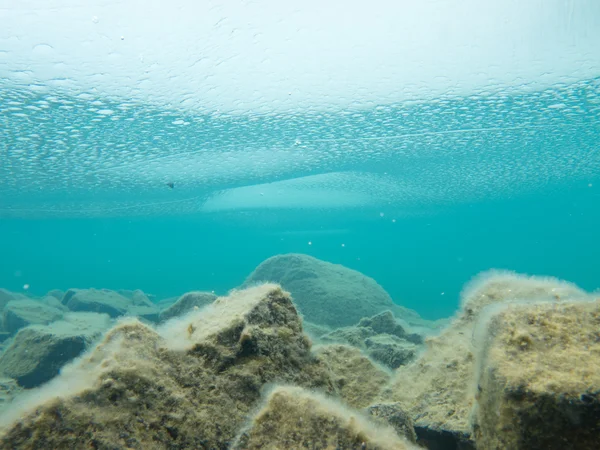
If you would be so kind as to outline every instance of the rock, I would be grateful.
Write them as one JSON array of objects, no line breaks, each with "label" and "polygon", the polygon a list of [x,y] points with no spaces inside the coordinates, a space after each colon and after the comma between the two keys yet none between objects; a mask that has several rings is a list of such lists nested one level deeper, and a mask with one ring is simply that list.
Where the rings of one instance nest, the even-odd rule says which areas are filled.
[{"label": "rock", "polygon": [[395,321],[392,311],[385,311],[369,318],[363,318],[358,322],[358,327],[371,328],[377,334],[387,334],[396,336],[403,339],[407,334],[403,327]]},{"label": "rock", "polygon": [[45,297],[53,297],[60,301],[64,296],[64,291],[57,289],[55,289],[48,292]]},{"label": "rock", "polygon": [[556,295],[567,297],[581,295],[582,291],[572,285],[556,279],[524,276],[512,273],[492,271],[478,276],[464,288],[462,296],[461,309],[441,335],[426,339],[426,349],[413,363],[397,368],[394,379],[381,391],[380,400],[398,402],[413,419],[419,443],[431,449],[459,448],[466,449],[474,448],[471,432],[470,416],[475,400],[475,390],[473,383],[476,367],[475,358],[476,348],[473,344],[475,326],[484,307],[493,304],[506,304],[552,298]]},{"label": "rock", "polygon": [[415,358],[420,349],[413,342],[422,343],[422,337],[417,334],[410,334],[397,322],[390,311],[386,311],[373,317],[361,319],[358,325],[340,328],[324,335],[319,339],[323,342],[338,342],[350,344],[364,351],[375,360],[393,369],[410,362]]},{"label": "rock", "polygon": [[303,331],[313,339],[318,340],[323,336],[331,332],[331,328],[306,321],[303,321]]},{"label": "rock", "polygon": [[511,304],[491,311],[491,318],[478,325],[477,336],[482,336],[482,353],[479,361],[477,402],[474,428],[477,448],[521,450],[598,449],[600,440],[600,298],[595,301],[587,300],[580,302],[558,300],[533,304]]},{"label": "rock", "polygon": [[373,417],[388,424],[394,428],[398,435],[405,438],[412,443],[416,443],[417,439],[412,419],[401,407],[399,403],[378,403],[367,408],[367,412]]},{"label": "rock", "polygon": [[163,299],[155,303],[155,304],[161,311],[166,309],[175,303],[179,298],[180,297],[171,297],[169,298]]},{"label": "rock", "polygon": [[122,289],[115,291],[119,294],[131,300],[135,305],[139,305],[146,306],[154,305],[155,296],[151,294],[147,294],[140,290],[139,289],[135,290],[127,290]]},{"label": "rock", "polygon": [[218,297],[212,293],[200,292],[190,292],[179,297],[179,299],[166,309],[160,313],[160,321],[163,322],[171,318],[182,315],[196,308],[201,308],[212,303]]},{"label": "rock", "polygon": [[66,363],[81,354],[91,342],[99,337],[102,331],[108,328],[110,324],[108,316],[94,313],[68,313],[63,320],[55,322],[49,325],[32,325],[20,330],[0,358],[0,373],[14,379],[24,388],[31,388],[41,385],[57,375],[61,367]]},{"label": "rock", "polygon": [[3,309],[8,302],[15,300],[29,300],[29,297],[26,296],[22,294],[16,293],[11,292],[3,288],[0,288],[0,309]]},{"label": "rock", "polygon": [[296,387],[288,386],[278,386],[270,393],[264,406],[253,418],[250,425],[235,441],[232,450],[285,449],[335,449],[358,450],[368,449],[377,450],[401,450],[418,449],[415,445],[400,437],[389,427],[377,427],[360,414],[321,396]]},{"label": "rock", "polygon": [[36,300],[14,300],[7,303],[3,312],[3,322],[5,330],[11,333],[15,333],[20,329],[32,324],[46,324],[59,319],[63,316],[63,311]]},{"label": "rock", "polygon": [[273,282],[281,284],[283,288],[291,293],[301,313],[305,319],[311,322],[336,328],[351,325],[358,322],[361,318],[374,315],[385,310],[390,310],[402,314],[418,316],[415,312],[411,312],[395,304],[385,290],[372,279],[358,272],[340,265],[329,263],[303,254],[287,254],[272,257],[261,263],[245,281],[244,286],[251,286],[261,282]]},{"label": "rock", "polygon": [[9,409],[11,403],[18,395],[23,389],[17,384],[16,380],[9,378],[0,378],[0,413],[5,410]]},{"label": "rock", "polygon": [[160,312],[158,308],[154,306],[143,306],[133,305],[128,307],[126,315],[131,316],[137,317],[143,320],[153,323],[159,323]]},{"label": "rock", "polygon": [[62,311],[65,312],[69,311],[69,310],[59,299],[54,296],[48,296],[48,295],[39,300],[43,303],[47,305]]},{"label": "rock", "polygon": [[324,342],[336,342],[349,344],[361,349],[366,349],[365,339],[375,336],[377,335],[372,328],[352,326],[348,327],[339,328],[322,336],[321,339]]},{"label": "rock", "polygon": [[371,328],[377,334],[386,334],[398,337],[399,338],[407,340],[416,344],[422,344],[424,339],[418,334],[408,334],[405,330],[395,319],[393,313],[390,311],[386,311],[369,318],[362,318],[358,324],[358,327]]},{"label": "rock", "polygon": [[382,334],[365,339],[365,344],[367,348],[367,354],[376,361],[392,369],[405,365],[413,361],[420,349],[415,345],[393,335]]},{"label": "rock", "polygon": [[104,335],[103,341],[87,354],[62,370],[60,375],[43,387],[21,408],[13,408],[0,421],[6,425],[0,435],[0,448],[129,448],[148,449],[171,448],[228,448],[249,415],[259,404],[263,387],[267,384],[279,382],[334,392],[327,371],[310,353],[310,342],[302,332],[301,322],[289,295],[276,286],[264,285],[244,291],[233,292],[230,296],[218,299],[206,308],[167,322],[156,330],[134,319],[126,319]]},{"label": "rock", "polygon": [[324,345],[314,350],[317,356],[329,370],[333,379],[339,397],[352,407],[361,408],[370,405],[390,378],[389,374],[371,361],[356,348],[343,345]]},{"label": "rock", "polygon": [[108,314],[112,318],[127,314],[128,308],[132,306],[133,301],[113,291],[107,290],[85,289],[69,289],[63,298],[62,303],[68,307],[71,311],[82,312],[92,312]]}]

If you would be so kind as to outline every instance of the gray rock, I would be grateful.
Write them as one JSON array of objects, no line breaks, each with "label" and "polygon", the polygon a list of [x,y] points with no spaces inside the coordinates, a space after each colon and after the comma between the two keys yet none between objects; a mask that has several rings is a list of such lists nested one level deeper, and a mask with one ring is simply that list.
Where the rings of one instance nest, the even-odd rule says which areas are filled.
[{"label": "gray rock", "polygon": [[135,305],[131,305],[127,311],[127,315],[131,316],[135,316],[146,321],[154,323],[158,323],[160,316],[160,311],[157,307],[153,305],[149,306]]},{"label": "gray rock", "polygon": [[11,292],[3,288],[0,288],[0,309],[4,308],[7,303],[14,300],[27,300],[30,299],[26,296],[22,294],[16,293]]},{"label": "gray rock", "polygon": [[61,290],[57,289],[56,289],[49,291],[46,295],[46,297],[54,297],[60,301],[64,296],[65,292]]},{"label": "gray rock", "polygon": [[39,300],[43,303],[47,305],[58,309],[64,311],[69,311],[69,310],[60,300],[60,299],[54,296],[53,296],[48,295]]},{"label": "gray rock", "polygon": [[390,368],[395,369],[415,359],[420,347],[415,344],[420,344],[424,341],[419,334],[409,334],[395,319],[389,310],[372,317],[361,319],[357,326],[339,328],[320,337],[320,341],[331,343],[335,342],[349,344],[363,350],[376,361]]},{"label": "gray rock", "polygon": [[154,304],[155,299],[155,295],[145,293],[141,290],[137,289],[138,290],[124,290],[123,289],[115,291],[119,294],[131,300],[136,304],[147,304],[147,302]]},{"label": "gray rock", "polygon": [[168,297],[170,298],[163,299],[155,303],[155,304],[161,311],[166,309],[173,305],[179,298],[180,297]]},{"label": "gray rock", "polygon": [[386,310],[399,311],[407,311],[394,303],[385,290],[372,279],[354,270],[301,254],[287,254],[272,257],[260,264],[244,283],[245,287],[264,282],[275,282],[291,293],[294,300],[305,319],[317,324],[339,327],[355,324],[363,317],[372,316]]},{"label": "gray rock", "polygon": [[23,388],[32,388],[40,385],[57,375],[61,367],[66,363],[81,354],[91,342],[100,336],[102,332],[110,326],[110,321],[108,315],[92,313],[68,313],[63,320],[55,322],[49,325],[32,325],[20,330],[0,358],[0,373],[16,380]]},{"label": "gray rock", "polygon": [[3,319],[4,329],[11,333],[15,333],[20,329],[32,324],[46,324],[59,319],[63,316],[63,311],[48,305],[42,302],[28,299],[29,300],[13,300],[8,302],[4,308],[3,315]]},{"label": "gray rock", "polygon": [[180,316],[195,308],[201,308],[213,302],[218,297],[212,293],[202,292],[190,292],[183,295],[172,305],[160,313],[160,321],[163,322],[173,317]]},{"label": "gray rock", "polygon": [[104,289],[100,290],[92,289],[69,289],[65,294],[62,301],[71,311],[82,312],[94,312],[107,314],[112,318],[127,314],[129,307],[133,306],[133,301],[113,291]]}]

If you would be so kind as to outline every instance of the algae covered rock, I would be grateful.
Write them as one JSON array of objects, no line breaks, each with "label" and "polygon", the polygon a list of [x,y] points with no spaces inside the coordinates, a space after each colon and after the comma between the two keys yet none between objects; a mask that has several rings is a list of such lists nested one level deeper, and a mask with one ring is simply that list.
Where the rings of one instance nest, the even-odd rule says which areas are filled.
[{"label": "algae covered rock", "polygon": [[0,436],[0,448],[130,448],[141,449],[190,448],[227,449],[252,410],[258,405],[264,384],[282,382],[334,392],[327,371],[310,353],[310,342],[302,332],[301,322],[289,295],[276,286],[265,285],[220,298],[204,309],[167,322],[156,330],[132,318],[127,319],[105,334],[104,339],[92,350],[62,370],[60,375],[30,398],[23,401],[23,409],[13,408],[8,416],[0,417],[4,429]]},{"label": "algae covered rock", "polygon": [[249,427],[238,438],[232,448],[236,450],[269,450],[310,448],[314,449],[375,450],[406,450],[419,448],[407,440],[397,435],[391,427],[378,426],[359,413],[351,410],[324,397],[293,386],[278,386],[269,395],[264,406],[253,418]]},{"label": "algae covered rock", "polygon": [[108,314],[109,316],[114,318],[126,314],[129,307],[133,306],[132,300],[113,291],[104,289],[100,290],[94,289],[69,289],[65,294],[61,302],[68,307],[71,311],[82,312],[92,312]]},{"label": "algae covered rock", "polygon": [[590,450],[599,448],[600,442],[600,299],[592,302],[555,301],[530,304],[511,304],[491,312],[491,318],[478,326],[478,334],[482,334],[483,347],[478,369],[478,389],[474,420],[477,448],[542,450],[567,449]]},{"label": "algae covered rock", "polygon": [[196,308],[201,308],[212,303],[218,297],[212,293],[202,292],[189,292],[180,297],[172,304],[165,309],[160,314],[160,321],[163,322],[171,318],[182,315]]},{"label": "algae covered rock", "polygon": [[490,271],[475,277],[463,290],[460,310],[448,326],[440,335],[426,340],[426,350],[412,363],[398,368],[394,379],[382,392],[380,398],[384,401],[397,401],[413,418],[419,443],[430,448],[475,448],[472,438],[471,415],[477,391],[475,379],[477,365],[475,356],[480,345],[475,329],[484,309],[492,305],[506,305],[518,302],[536,302],[543,299],[579,297],[586,294],[572,284],[553,278],[527,276],[501,271]]},{"label": "algae covered rock", "polygon": [[9,301],[4,308],[3,317],[4,329],[11,333],[15,333],[20,329],[32,324],[46,324],[59,319],[63,316],[63,311],[37,300],[17,300]]},{"label": "algae covered rock", "polygon": [[414,360],[420,350],[418,346],[392,335],[381,334],[365,339],[365,343],[368,355],[378,362],[392,369],[408,364]]},{"label": "algae covered rock", "polygon": [[63,320],[55,322],[49,325],[34,325],[21,329],[0,357],[0,373],[16,380],[23,388],[31,388],[41,385],[56,376],[61,368],[69,361],[80,355],[110,324],[108,316],[94,313],[68,313]]},{"label": "algae covered rock", "polygon": [[372,279],[354,270],[301,254],[287,254],[272,257],[261,263],[247,279],[243,286],[249,286],[261,282],[275,282],[291,293],[305,319],[314,323],[335,327],[340,327],[354,324],[364,317],[371,316],[386,310],[415,315],[417,314],[395,304],[385,290]]},{"label": "algae covered rock", "polygon": [[325,345],[315,349],[315,354],[329,370],[338,396],[349,405],[356,408],[362,408],[370,405],[377,396],[382,388],[390,380],[390,374],[375,364],[364,355],[358,349],[343,345]]},{"label": "algae covered rock", "polygon": [[378,403],[368,407],[367,410],[371,417],[384,422],[393,427],[398,435],[404,437],[412,443],[416,443],[417,439],[412,418],[401,407],[399,403]]},{"label": "algae covered rock", "polygon": [[413,361],[421,348],[414,343],[422,344],[423,338],[418,334],[408,333],[395,319],[391,311],[385,311],[372,317],[361,319],[358,325],[336,329],[320,337],[321,342],[336,342],[350,344],[364,351],[375,360],[393,369]]}]

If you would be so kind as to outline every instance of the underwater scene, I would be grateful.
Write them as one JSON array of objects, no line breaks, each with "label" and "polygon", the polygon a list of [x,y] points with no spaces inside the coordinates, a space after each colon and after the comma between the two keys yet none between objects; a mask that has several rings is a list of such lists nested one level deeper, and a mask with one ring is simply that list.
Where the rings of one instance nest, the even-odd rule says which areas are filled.
[{"label": "underwater scene", "polygon": [[207,1],[28,0],[0,6],[0,449],[308,449],[555,450],[600,449],[600,3],[594,0],[447,0],[348,2]]}]

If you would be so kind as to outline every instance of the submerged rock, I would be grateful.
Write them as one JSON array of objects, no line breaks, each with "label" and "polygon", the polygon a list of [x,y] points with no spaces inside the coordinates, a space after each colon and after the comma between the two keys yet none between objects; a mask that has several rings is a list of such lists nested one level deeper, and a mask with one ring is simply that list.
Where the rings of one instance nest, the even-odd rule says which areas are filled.
[{"label": "submerged rock", "polygon": [[362,350],[375,360],[392,369],[412,362],[421,348],[413,343],[422,343],[421,335],[408,333],[395,319],[391,311],[386,311],[370,318],[364,318],[355,326],[340,328],[321,336],[320,340],[324,342],[338,342],[350,344]]},{"label": "submerged rock", "polygon": [[21,329],[0,357],[0,373],[16,380],[23,388],[32,388],[40,385],[55,377],[66,363],[80,355],[110,324],[108,316],[94,313],[68,313],[63,320],[55,322],[49,325],[34,325]]},{"label": "submerged rock", "polygon": [[403,450],[418,449],[415,445],[397,435],[393,429],[376,425],[360,414],[321,396],[296,387],[288,386],[278,386],[271,392],[262,408],[253,418],[250,425],[237,439],[232,448],[236,450],[281,449],[295,449],[310,448],[314,449],[375,450]]},{"label": "submerged rock", "polygon": [[4,308],[7,303],[14,300],[30,300],[30,298],[22,294],[18,293],[14,293],[3,288],[0,288],[0,309]]},{"label": "submerged rock", "polygon": [[179,448],[228,448],[247,416],[259,402],[262,388],[267,383],[282,382],[334,392],[326,368],[310,354],[310,342],[302,332],[301,322],[289,295],[276,286],[265,285],[220,298],[207,308],[167,322],[156,331],[134,319],[128,319],[108,332],[101,343],[80,359],[63,369],[60,375],[30,398],[23,401],[23,409],[15,408],[0,420],[5,426],[0,436],[0,448],[123,448],[148,449]]},{"label": "submerged rock", "polygon": [[463,291],[462,308],[447,328],[439,336],[426,339],[427,348],[418,359],[410,364],[399,367],[393,380],[381,393],[381,401],[397,401],[413,418],[419,443],[431,449],[444,448],[475,448],[471,435],[470,417],[477,389],[474,382],[476,367],[477,340],[474,336],[474,330],[484,308],[492,304],[508,304],[516,302],[535,302],[541,299],[555,299],[555,294],[564,299],[570,296],[580,297],[586,294],[571,284],[553,278],[528,277],[511,273],[494,271],[476,277]]},{"label": "submerged rock", "polygon": [[0,413],[10,407],[11,402],[15,399],[22,390],[22,389],[14,379],[4,377],[0,377]]},{"label": "submerged rock", "polygon": [[599,448],[600,442],[600,299],[595,301],[571,302],[559,301],[507,306],[491,312],[491,318],[478,325],[477,335],[482,335],[482,353],[479,359],[474,430],[477,447],[512,450],[555,450],[570,449],[591,450]]},{"label": "submerged rock", "polygon": [[384,422],[393,427],[398,435],[403,437],[415,444],[417,439],[412,419],[401,407],[399,403],[378,403],[367,408],[367,411],[372,417]]},{"label": "submerged rock", "polygon": [[61,300],[55,297],[56,296],[50,296],[48,295],[40,299],[41,302],[49,306],[53,307],[62,311],[65,312],[69,311],[68,307],[67,307],[63,304],[62,304]]},{"label": "submerged rock", "polygon": [[367,350],[367,354],[375,360],[384,365],[392,369],[408,364],[414,360],[420,350],[418,346],[392,335],[382,334],[365,339],[365,343]]},{"label": "submerged rock", "polygon": [[83,289],[69,289],[65,294],[61,302],[68,307],[71,311],[82,312],[92,312],[108,314],[112,318],[127,314],[128,310],[133,304],[132,300],[125,297],[111,290]]},{"label": "submerged rock", "polygon": [[372,279],[354,270],[301,254],[287,254],[272,257],[260,264],[245,282],[243,286],[250,286],[260,282],[273,282],[281,284],[283,288],[290,292],[305,319],[311,322],[332,327],[342,327],[357,323],[361,318],[374,315],[385,310],[391,310],[402,316],[419,317],[416,313],[396,305],[384,289]]},{"label": "submerged rock", "polygon": [[52,289],[54,290],[50,290],[46,295],[46,297],[53,297],[58,300],[61,301],[64,296],[64,291],[57,289]]},{"label": "submerged rock", "polygon": [[361,408],[370,405],[390,378],[390,374],[375,364],[364,355],[358,349],[343,345],[324,345],[315,349],[315,354],[329,370],[337,393],[342,400],[352,407]]},{"label": "submerged rock", "polygon": [[33,324],[46,324],[59,319],[63,316],[64,311],[60,309],[50,306],[40,301],[26,299],[28,300],[15,300],[8,302],[4,308],[3,315],[3,319],[4,329],[10,333],[15,333],[20,329]]},{"label": "submerged rock", "polygon": [[212,303],[218,297],[212,293],[202,292],[189,292],[180,297],[172,304],[160,313],[160,321],[162,322],[175,317],[180,316],[196,308],[201,308]]}]

